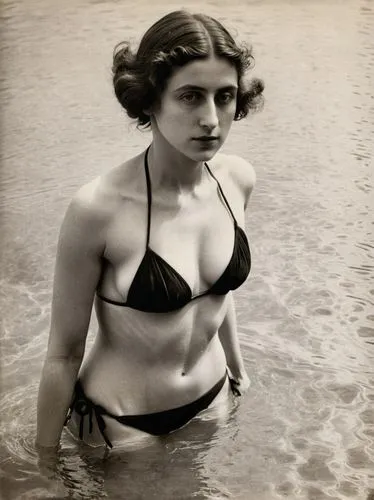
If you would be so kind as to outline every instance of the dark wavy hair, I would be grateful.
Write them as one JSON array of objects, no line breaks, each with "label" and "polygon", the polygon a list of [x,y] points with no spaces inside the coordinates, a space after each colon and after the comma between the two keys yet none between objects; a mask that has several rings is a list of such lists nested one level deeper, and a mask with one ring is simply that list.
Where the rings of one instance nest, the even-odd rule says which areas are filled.
[{"label": "dark wavy hair", "polygon": [[236,110],[234,119],[239,120],[247,116],[248,112],[259,110],[263,104],[263,98],[262,94],[264,87],[262,80],[254,79],[248,82],[243,78],[246,71],[254,65],[254,60],[251,47],[238,46],[231,35],[221,23],[208,15],[200,14],[191,14],[185,11],[176,11],[168,14],[152,25],[144,35],[135,54],[131,51],[129,42],[121,42],[114,47],[112,71],[114,90],[118,100],[130,118],[137,119],[138,125],[148,127],[150,123],[150,116],[144,111],[151,110],[158,102],[174,69],[196,59],[203,59],[213,55],[217,57],[226,59],[235,66],[238,74],[238,88]]}]

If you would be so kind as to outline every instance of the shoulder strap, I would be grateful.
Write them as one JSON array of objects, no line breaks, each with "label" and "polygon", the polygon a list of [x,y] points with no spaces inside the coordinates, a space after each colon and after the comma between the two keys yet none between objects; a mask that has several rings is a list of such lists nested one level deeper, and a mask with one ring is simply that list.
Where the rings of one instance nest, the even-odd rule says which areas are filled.
[{"label": "shoulder strap", "polygon": [[148,210],[147,227],[147,233],[146,248],[148,248],[149,244],[150,235],[151,221],[151,212],[152,198],[151,183],[149,171],[148,160],[148,155],[150,147],[151,146],[149,146],[146,151],[145,155],[144,164],[146,177],[147,189]]},{"label": "shoulder strap", "polygon": [[223,199],[225,204],[229,211],[234,221],[236,227],[237,223],[237,222],[233,212],[224,193],[218,180],[212,172],[207,163],[206,162],[204,163],[208,171],[212,178],[216,181],[219,191],[219,192]]}]

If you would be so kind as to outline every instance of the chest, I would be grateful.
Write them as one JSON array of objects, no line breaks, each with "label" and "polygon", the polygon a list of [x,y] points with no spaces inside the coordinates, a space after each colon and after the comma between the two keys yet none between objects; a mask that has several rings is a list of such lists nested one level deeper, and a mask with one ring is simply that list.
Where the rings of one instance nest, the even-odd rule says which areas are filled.
[{"label": "chest", "polygon": [[[109,263],[110,270],[108,274],[121,295],[125,295],[144,256],[147,246],[169,264],[189,285],[193,294],[202,292],[218,279],[229,263],[233,252],[235,234],[234,229],[234,220],[226,203],[216,189],[212,189],[209,195],[203,199],[189,199],[177,205],[163,203],[163,200],[154,196],[149,219],[147,198],[140,198],[124,204],[123,209],[116,214],[108,231],[105,257]],[[239,225],[243,226],[244,220],[243,201],[235,189],[227,189],[226,197]]]}]

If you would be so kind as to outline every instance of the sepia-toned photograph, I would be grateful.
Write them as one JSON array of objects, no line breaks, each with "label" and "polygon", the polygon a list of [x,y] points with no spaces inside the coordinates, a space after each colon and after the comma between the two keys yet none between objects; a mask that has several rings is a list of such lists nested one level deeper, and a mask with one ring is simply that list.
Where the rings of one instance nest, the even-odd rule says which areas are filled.
[{"label": "sepia-toned photograph", "polygon": [[139,500],[374,500],[374,2],[368,0],[190,0],[180,3],[164,0],[0,0],[1,37],[0,260],[0,499],[5,500],[83,499]]}]

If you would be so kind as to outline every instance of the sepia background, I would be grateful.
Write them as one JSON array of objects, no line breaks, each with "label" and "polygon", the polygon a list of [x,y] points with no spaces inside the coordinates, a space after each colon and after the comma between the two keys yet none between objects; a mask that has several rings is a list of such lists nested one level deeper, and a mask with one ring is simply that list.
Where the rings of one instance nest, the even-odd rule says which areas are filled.
[{"label": "sepia background", "polygon": [[[0,451],[1,496],[6,500],[56,498],[160,499],[311,500],[374,499],[374,198],[373,194],[374,84],[374,3],[370,0],[217,0],[206,1],[90,0],[1,0],[1,165],[0,180],[1,356]],[[37,390],[48,334],[54,260],[59,227],[70,199],[79,186],[141,151],[150,142],[150,133],[138,131],[125,115],[113,95],[110,72],[112,49],[118,41],[129,40],[136,44],[146,29],[162,15],[182,7],[219,18],[240,41],[253,44],[256,66],[252,74],[265,80],[265,110],[235,124],[222,151],[239,154],[253,163],[258,180],[247,211],[247,231],[253,255],[253,269],[247,283],[236,294],[239,330],[246,367],[252,382],[248,395],[234,405],[227,419],[221,423],[195,422],[153,446],[113,453],[103,459],[99,451],[79,450],[64,437],[57,477],[48,479],[40,474],[34,449]],[[93,317],[88,347],[96,330]]]}]

